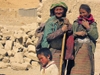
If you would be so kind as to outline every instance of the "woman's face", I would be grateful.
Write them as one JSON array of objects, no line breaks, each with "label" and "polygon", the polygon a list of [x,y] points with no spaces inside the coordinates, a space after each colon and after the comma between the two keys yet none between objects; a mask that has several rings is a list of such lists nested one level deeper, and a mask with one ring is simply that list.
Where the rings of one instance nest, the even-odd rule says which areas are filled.
[{"label": "woman's face", "polygon": [[63,16],[64,12],[64,9],[61,7],[56,7],[54,11],[55,15],[55,16],[59,18]]},{"label": "woman's face", "polygon": [[82,18],[87,17],[91,14],[89,13],[85,10],[84,9],[80,9],[79,13],[80,11],[80,15]]}]

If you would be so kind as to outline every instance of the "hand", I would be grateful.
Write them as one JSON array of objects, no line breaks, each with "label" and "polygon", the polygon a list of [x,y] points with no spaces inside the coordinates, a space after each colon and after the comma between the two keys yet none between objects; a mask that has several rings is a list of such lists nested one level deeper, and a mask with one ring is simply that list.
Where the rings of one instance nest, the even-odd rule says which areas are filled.
[{"label": "hand", "polygon": [[62,28],[62,31],[65,32],[68,30],[67,24],[66,26],[65,24]]},{"label": "hand", "polygon": [[66,18],[64,18],[64,24],[68,24],[69,22],[70,21]]},{"label": "hand", "polygon": [[90,27],[88,21],[87,21],[84,19],[83,18],[82,25],[87,29]]},{"label": "hand", "polygon": [[83,31],[79,31],[79,32],[74,33],[79,36],[83,36],[87,35],[87,33]]},{"label": "hand", "polygon": [[64,24],[69,25],[70,23],[68,19],[64,17],[61,18],[64,20]]}]

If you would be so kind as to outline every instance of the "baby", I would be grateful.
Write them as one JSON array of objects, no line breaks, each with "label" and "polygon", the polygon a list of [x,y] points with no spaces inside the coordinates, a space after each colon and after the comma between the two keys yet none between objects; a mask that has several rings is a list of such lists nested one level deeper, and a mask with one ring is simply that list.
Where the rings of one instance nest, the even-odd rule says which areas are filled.
[{"label": "baby", "polygon": [[55,63],[54,62],[53,60],[52,62],[52,55],[49,49],[47,48],[42,48],[38,51],[37,52],[37,56],[41,64],[42,64],[41,75],[59,75],[58,69]]}]

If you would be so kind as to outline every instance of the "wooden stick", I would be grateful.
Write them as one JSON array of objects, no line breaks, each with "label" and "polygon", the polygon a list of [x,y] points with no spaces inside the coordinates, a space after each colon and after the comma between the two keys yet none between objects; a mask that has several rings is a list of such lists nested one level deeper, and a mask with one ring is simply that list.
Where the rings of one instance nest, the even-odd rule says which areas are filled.
[{"label": "wooden stick", "polygon": [[60,70],[59,75],[63,74],[62,73],[62,67],[63,61],[64,49],[65,45],[66,33],[64,33],[62,45],[61,55],[60,64]]}]

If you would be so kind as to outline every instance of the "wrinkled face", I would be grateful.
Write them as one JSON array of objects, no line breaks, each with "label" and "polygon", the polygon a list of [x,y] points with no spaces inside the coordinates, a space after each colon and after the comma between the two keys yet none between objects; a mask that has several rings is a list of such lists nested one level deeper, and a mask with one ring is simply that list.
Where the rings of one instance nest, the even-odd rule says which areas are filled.
[{"label": "wrinkled face", "polygon": [[48,58],[49,60],[49,56],[46,58],[43,54],[39,54],[38,57],[39,60],[42,65],[43,66],[47,65],[49,62]]},{"label": "wrinkled face", "polygon": [[54,11],[55,15],[55,16],[59,18],[63,16],[64,12],[64,9],[61,7],[56,7]]},{"label": "wrinkled face", "polygon": [[89,13],[85,10],[84,9],[80,9],[79,13],[80,11],[80,16],[83,18],[87,17],[91,14]]}]

